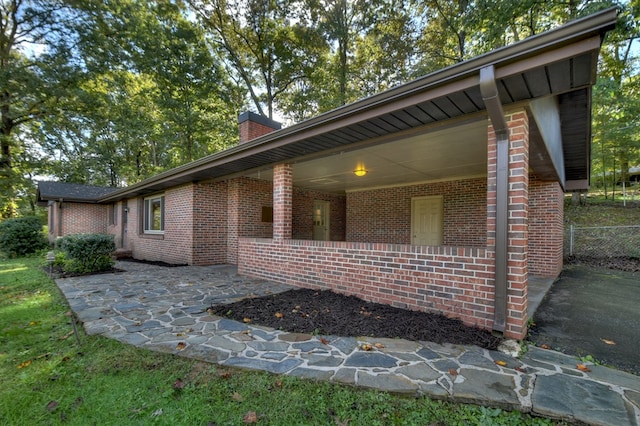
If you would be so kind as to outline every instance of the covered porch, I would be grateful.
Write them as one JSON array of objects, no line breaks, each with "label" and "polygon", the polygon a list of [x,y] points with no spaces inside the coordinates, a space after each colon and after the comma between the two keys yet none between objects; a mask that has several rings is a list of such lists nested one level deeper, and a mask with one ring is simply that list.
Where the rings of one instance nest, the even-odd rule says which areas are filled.
[{"label": "covered porch", "polygon": [[[496,288],[496,227],[497,137],[485,111],[463,121],[454,120],[446,125],[426,125],[407,136],[389,142],[370,140],[356,147],[309,160],[278,164],[271,168],[257,171],[250,178],[271,180],[273,192],[273,238],[238,238],[238,273],[299,286],[330,290],[408,309],[440,312],[481,328],[499,330],[512,337],[521,338],[526,334],[528,273],[530,269],[547,276],[558,275],[561,256],[549,263],[556,265],[554,270],[529,258],[530,242],[543,236],[529,235],[528,214],[537,205],[529,206],[530,179],[533,193],[555,191],[556,244],[562,245],[562,192],[557,182],[542,182],[529,172],[529,113],[524,109],[516,109],[506,115],[509,131],[509,210],[506,285],[502,290]],[[345,239],[337,242],[314,232],[314,239],[296,239],[294,228],[299,216],[307,215],[310,226],[331,225],[330,213],[320,219],[320,211],[303,211],[294,198],[296,188],[344,195]],[[366,176],[356,176],[353,171],[359,168],[367,170]],[[496,297],[503,297],[504,303],[496,310]],[[546,229],[545,239],[550,242],[555,237]]]}]

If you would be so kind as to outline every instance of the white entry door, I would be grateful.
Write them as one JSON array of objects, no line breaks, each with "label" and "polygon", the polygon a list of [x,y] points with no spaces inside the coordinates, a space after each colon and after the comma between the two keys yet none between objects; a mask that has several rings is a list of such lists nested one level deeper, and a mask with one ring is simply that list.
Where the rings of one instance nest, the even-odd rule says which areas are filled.
[{"label": "white entry door", "polygon": [[330,238],[330,202],[322,200],[314,200],[313,215],[313,240],[321,240],[328,241]]},{"label": "white entry door", "polygon": [[412,198],[412,225],[411,227],[412,237],[411,245],[419,245],[438,246],[443,244],[443,200],[442,196],[436,196],[434,197],[420,197]]}]

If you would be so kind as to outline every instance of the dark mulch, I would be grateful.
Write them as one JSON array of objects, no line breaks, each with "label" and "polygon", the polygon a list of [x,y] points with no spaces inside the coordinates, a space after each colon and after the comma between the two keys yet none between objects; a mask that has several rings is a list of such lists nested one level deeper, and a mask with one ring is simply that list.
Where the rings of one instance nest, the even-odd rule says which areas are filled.
[{"label": "dark mulch", "polygon": [[178,267],[189,266],[186,264],[174,264],[161,261],[153,261],[145,260],[130,258],[119,258],[118,261],[147,264],[152,265],[164,267]]},{"label": "dark mulch", "polygon": [[383,338],[400,338],[417,341],[429,341],[437,343],[468,344],[494,350],[503,339],[493,335],[488,331],[464,325],[460,320],[448,318],[440,314],[412,311],[381,304],[367,302],[353,296],[346,296],[325,290],[298,289],[259,298],[249,298],[230,304],[211,306],[209,312],[216,315],[252,324],[265,326],[289,332],[310,333],[324,335],[349,336],[365,336]]}]

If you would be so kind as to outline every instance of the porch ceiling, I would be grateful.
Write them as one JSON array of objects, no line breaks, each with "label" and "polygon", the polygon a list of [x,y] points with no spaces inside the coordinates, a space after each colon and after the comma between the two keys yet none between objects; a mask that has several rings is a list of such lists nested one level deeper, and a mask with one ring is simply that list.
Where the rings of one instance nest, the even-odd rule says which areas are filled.
[{"label": "porch ceiling", "polygon": [[[486,139],[487,131],[487,121],[485,117],[474,121],[445,129],[441,129],[388,142],[362,146],[358,149],[348,148],[337,150],[328,156],[293,163],[293,177],[295,186],[315,190],[338,193],[377,187],[403,185],[419,182],[451,179],[472,176],[486,175],[487,153]],[[273,175],[271,167],[254,171],[247,176],[272,181]],[[358,167],[363,167],[368,173],[362,177],[358,177],[352,172]]]}]

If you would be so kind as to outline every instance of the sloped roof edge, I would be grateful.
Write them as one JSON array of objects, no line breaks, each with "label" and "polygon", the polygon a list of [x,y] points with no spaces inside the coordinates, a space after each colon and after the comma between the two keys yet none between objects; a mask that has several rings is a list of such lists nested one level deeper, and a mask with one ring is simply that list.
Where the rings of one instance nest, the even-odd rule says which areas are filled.
[{"label": "sloped roof edge", "polygon": [[65,201],[72,202],[97,203],[99,199],[118,189],[113,187],[105,187],[90,185],[61,182],[45,181],[38,182],[37,197],[37,203],[42,206],[46,206],[48,201],[61,199]]},{"label": "sloped roof edge", "polygon": [[424,93],[454,82],[477,77],[480,69],[493,64],[497,68],[554,49],[596,36],[603,38],[606,32],[614,27],[617,19],[617,9],[612,7],[580,19],[570,22],[559,27],[451,66],[439,70],[409,82],[327,112],[280,130],[275,131],[240,145],[229,148],[159,174],[127,187],[115,191],[103,197],[98,201],[105,202],[126,198],[129,194],[139,193],[145,189],[176,178],[188,176],[190,172],[201,170],[209,164],[219,164],[227,159],[236,159],[256,149],[268,150],[271,146],[275,146],[287,139],[304,139],[306,134],[321,132],[323,128],[341,120],[358,115],[386,104],[390,104],[418,93]]}]

